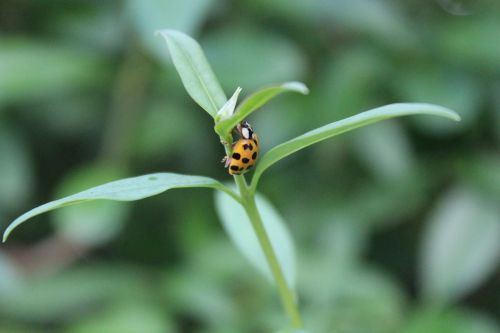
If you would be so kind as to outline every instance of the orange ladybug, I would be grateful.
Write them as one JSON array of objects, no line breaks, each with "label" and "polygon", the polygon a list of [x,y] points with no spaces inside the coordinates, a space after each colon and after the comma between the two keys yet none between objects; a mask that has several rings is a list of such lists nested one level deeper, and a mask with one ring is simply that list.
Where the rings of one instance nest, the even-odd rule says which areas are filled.
[{"label": "orange ladybug", "polygon": [[240,137],[233,145],[233,151],[231,157],[226,156],[223,161],[225,161],[225,166],[228,170],[229,174],[234,175],[239,175],[245,173],[254,166],[259,154],[259,141],[257,136],[248,122],[244,121],[236,126],[236,129]]}]

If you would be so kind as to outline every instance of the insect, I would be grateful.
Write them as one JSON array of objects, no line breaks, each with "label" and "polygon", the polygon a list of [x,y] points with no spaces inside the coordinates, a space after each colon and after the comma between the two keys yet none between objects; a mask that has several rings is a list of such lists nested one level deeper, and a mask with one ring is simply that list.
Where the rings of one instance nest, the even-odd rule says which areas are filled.
[{"label": "insect", "polygon": [[225,166],[228,170],[229,174],[234,175],[239,175],[244,173],[254,166],[259,154],[259,141],[257,136],[248,122],[244,121],[236,126],[236,130],[241,137],[233,144],[233,151],[231,157],[225,156],[222,162],[225,162]]}]

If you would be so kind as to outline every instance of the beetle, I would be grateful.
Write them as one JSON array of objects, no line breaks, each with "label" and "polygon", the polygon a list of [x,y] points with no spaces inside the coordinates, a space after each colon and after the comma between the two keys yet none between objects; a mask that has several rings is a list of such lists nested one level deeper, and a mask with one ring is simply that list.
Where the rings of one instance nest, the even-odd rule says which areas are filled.
[{"label": "beetle", "polygon": [[235,128],[240,137],[238,139],[232,146],[232,152],[231,157],[225,156],[222,162],[225,162],[225,166],[228,170],[229,174],[234,175],[239,175],[245,173],[255,165],[259,155],[259,141],[257,136],[250,125],[247,121],[242,121]]}]

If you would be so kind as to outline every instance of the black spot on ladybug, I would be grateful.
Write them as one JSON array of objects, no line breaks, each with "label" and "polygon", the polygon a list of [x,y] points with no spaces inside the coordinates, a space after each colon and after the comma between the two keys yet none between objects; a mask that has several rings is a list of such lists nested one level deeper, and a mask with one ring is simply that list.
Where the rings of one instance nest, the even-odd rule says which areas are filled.
[{"label": "black spot on ladybug", "polygon": [[257,140],[253,140],[253,141],[256,147],[257,145],[258,147],[258,143]]},{"label": "black spot on ladybug", "polygon": [[238,166],[234,165],[230,166],[230,169],[234,171],[238,171],[239,170]]},{"label": "black spot on ladybug", "polygon": [[232,155],[232,159],[233,158],[236,160],[240,160],[241,156],[239,153],[233,153]]},{"label": "black spot on ladybug", "polygon": [[244,150],[246,150],[250,149],[250,145],[248,144],[244,144],[243,147]]},{"label": "black spot on ladybug", "polygon": [[247,163],[250,161],[248,158],[244,158],[243,157],[242,162],[246,164]]},{"label": "black spot on ladybug", "polygon": [[252,155],[252,159],[255,160],[256,160],[257,156],[257,152],[254,152]]}]

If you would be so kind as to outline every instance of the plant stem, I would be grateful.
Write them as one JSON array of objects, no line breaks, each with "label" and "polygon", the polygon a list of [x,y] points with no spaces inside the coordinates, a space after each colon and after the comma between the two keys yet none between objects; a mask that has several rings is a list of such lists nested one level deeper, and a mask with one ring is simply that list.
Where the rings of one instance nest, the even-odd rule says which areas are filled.
[{"label": "plant stem", "polygon": [[282,270],[263,223],[255,201],[254,192],[250,192],[244,176],[234,176],[235,181],[239,189],[241,198],[241,202],[251,222],[257,237],[262,248],[272,273],[274,279],[278,287],[283,305],[292,323],[293,328],[299,329],[303,328],[301,316],[296,302],[296,298],[293,291],[290,288],[285,278]]},{"label": "plant stem", "polygon": [[[243,206],[251,222],[256,235],[267,261],[280,294],[282,303],[289,318],[290,318],[293,328],[298,329],[302,329],[303,325],[300,313],[297,306],[295,294],[290,288],[286,280],[276,255],[266,231],[256,204],[255,197],[255,189],[251,189],[248,185],[243,175],[234,175],[233,177],[239,191],[240,197],[239,203]],[[232,151],[231,147],[232,137],[226,138],[221,138],[221,142],[226,142],[223,145],[227,156],[231,156]]]}]

